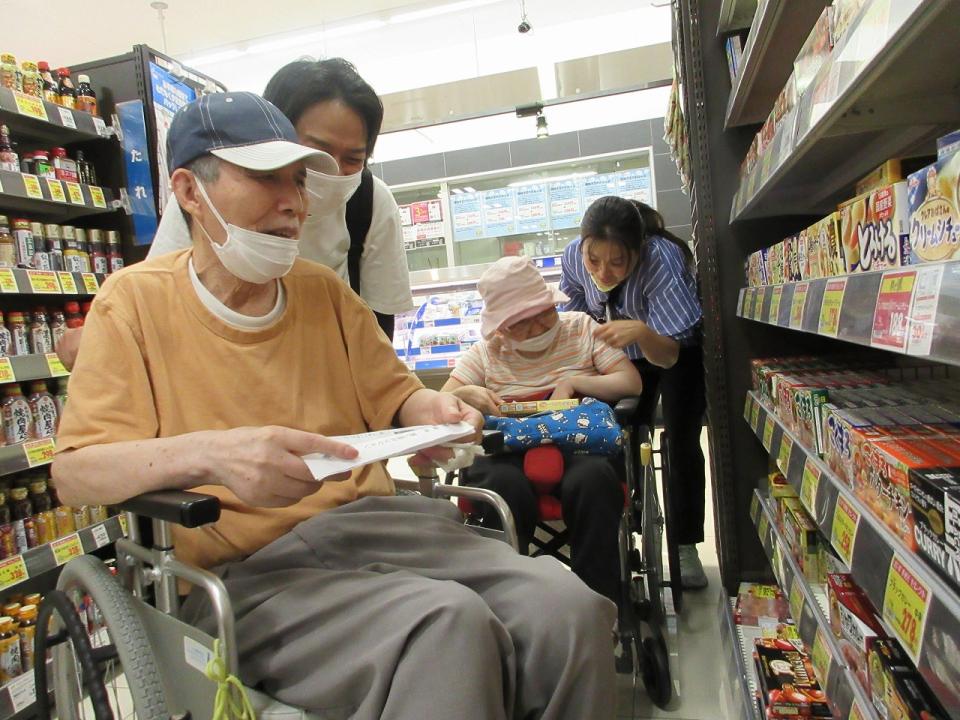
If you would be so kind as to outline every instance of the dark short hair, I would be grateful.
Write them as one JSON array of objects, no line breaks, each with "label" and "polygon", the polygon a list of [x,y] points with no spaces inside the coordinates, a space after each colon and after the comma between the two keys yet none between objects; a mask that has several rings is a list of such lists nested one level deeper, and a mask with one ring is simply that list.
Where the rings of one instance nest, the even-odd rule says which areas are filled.
[{"label": "dark short hair", "polygon": [[580,228],[582,240],[614,241],[632,255],[642,258],[649,238],[653,236],[659,236],[664,238],[678,246],[688,264],[692,262],[693,256],[688,244],[665,228],[663,218],[657,210],[639,201],[625,199],[618,196],[605,196],[596,200],[589,206],[582,219]]},{"label": "dark short hair", "polygon": [[364,123],[367,137],[366,155],[371,156],[382,125],[384,110],[382,102],[373,89],[359,74],[353,64],[342,58],[331,58],[318,61],[307,59],[296,60],[280,68],[269,81],[262,96],[278,107],[294,125],[309,108],[318,103],[334,100],[341,101],[359,115]]}]

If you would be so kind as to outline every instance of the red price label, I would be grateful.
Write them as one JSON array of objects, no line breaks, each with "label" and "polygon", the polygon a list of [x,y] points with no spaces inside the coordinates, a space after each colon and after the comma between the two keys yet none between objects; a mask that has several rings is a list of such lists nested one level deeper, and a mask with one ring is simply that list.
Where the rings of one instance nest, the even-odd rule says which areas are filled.
[{"label": "red price label", "polygon": [[902,352],[906,350],[908,322],[912,298],[916,281],[917,271],[904,271],[884,272],[875,309],[871,339],[871,346]]}]

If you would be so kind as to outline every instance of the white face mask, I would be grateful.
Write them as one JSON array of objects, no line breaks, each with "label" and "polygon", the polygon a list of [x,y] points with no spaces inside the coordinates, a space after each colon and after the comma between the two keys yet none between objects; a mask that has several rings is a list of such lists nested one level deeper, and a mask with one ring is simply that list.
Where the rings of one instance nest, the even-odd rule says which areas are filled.
[{"label": "white face mask", "polygon": [[306,179],[306,189],[309,196],[309,209],[310,218],[330,215],[344,205],[353,195],[360,185],[362,171],[346,176],[330,175],[308,169]]},{"label": "white face mask", "polygon": [[221,245],[213,240],[201,224],[200,227],[222,264],[231,274],[244,281],[256,284],[263,284],[282,277],[290,271],[298,255],[299,249],[299,240],[272,235],[247,229],[225,222],[210,200],[202,183],[198,179],[197,183],[199,191],[217,220],[226,232],[227,240]]},{"label": "white face mask", "polygon": [[521,341],[509,339],[509,345],[513,350],[533,353],[547,350],[554,342],[560,329],[560,321],[558,320],[550,329],[540,335]]}]

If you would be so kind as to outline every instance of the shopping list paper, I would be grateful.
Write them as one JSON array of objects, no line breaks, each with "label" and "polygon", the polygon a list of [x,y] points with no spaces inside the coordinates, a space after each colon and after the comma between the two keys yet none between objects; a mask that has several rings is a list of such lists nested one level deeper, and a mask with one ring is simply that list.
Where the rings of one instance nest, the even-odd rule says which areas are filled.
[{"label": "shopping list paper", "polygon": [[476,430],[472,424],[464,422],[454,424],[434,425],[424,425],[330,438],[350,445],[358,450],[358,457],[349,460],[332,457],[321,453],[313,453],[302,458],[316,479],[321,480],[335,474],[348,472],[356,468],[393,457],[412,454],[420,450],[463,438],[474,434]]}]

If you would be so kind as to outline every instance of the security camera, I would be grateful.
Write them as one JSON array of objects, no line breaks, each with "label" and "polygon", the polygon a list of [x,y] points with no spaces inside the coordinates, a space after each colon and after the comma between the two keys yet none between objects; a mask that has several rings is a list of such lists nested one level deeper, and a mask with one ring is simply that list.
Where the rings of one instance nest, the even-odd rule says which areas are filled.
[{"label": "security camera", "polygon": [[520,23],[517,28],[519,33],[524,34],[528,33],[532,28],[531,24],[524,18]]}]

